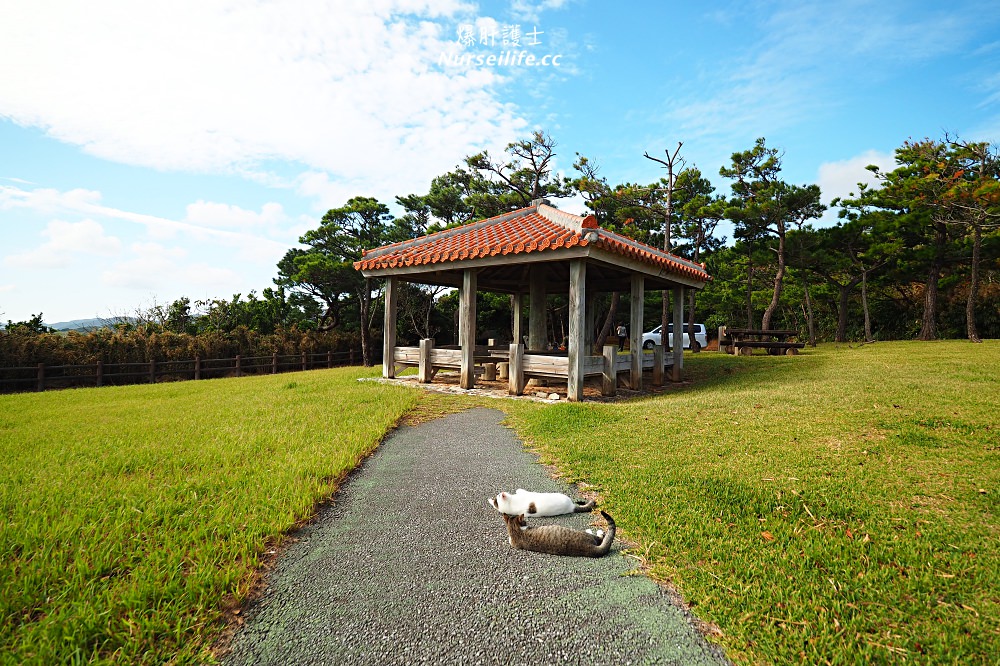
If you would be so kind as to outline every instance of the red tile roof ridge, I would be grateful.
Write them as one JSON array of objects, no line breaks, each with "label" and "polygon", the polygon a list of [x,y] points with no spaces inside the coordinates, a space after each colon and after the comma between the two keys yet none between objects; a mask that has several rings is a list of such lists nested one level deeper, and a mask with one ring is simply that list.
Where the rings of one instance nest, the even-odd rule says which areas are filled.
[{"label": "red tile roof ridge", "polygon": [[648,253],[655,257],[666,259],[673,262],[702,273],[706,272],[705,271],[704,265],[681,257],[617,233],[600,228],[598,232],[601,240],[605,239],[623,244],[628,246],[635,251]]},{"label": "red tile roof ridge", "polygon": [[[578,233],[584,233],[582,229],[589,228],[597,228],[596,219],[591,215],[585,216],[581,216],[558,209],[548,204],[541,203],[537,205],[537,213],[550,221],[569,228]],[[594,226],[588,226],[592,222]]]},{"label": "red tile roof ridge", "polygon": [[561,248],[594,246],[615,254],[631,257],[643,263],[659,265],[669,271],[703,280],[711,280],[704,266],[598,226],[596,218],[591,214],[581,217],[535,200],[532,205],[475,222],[454,227],[370,250],[355,264],[356,268],[364,270],[405,265],[433,264],[492,256],[554,250]]},{"label": "red tile roof ridge", "polygon": [[537,206],[530,206],[511,211],[495,216],[474,222],[459,225],[421,236],[363,251],[363,259],[375,258],[389,252],[405,248],[418,243],[423,243],[430,239],[438,240],[449,236],[467,232],[523,216],[537,210]]}]

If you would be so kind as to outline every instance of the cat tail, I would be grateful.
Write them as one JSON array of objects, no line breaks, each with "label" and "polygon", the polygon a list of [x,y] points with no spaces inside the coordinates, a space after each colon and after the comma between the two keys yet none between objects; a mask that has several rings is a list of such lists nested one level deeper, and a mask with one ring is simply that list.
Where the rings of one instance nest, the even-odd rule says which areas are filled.
[{"label": "cat tail", "polygon": [[576,504],[574,508],[574,513],[590,512],[594,509],[596,505],[594,500],[590,500],[585,503],[581,504]]},{"label": "cat tail", "polygon": [[607,554],[611,549],[614,539],[616,531],[616,524],[612,517],[603,511],[600,512],[608,524],[602,542],[597,546],[591,554],[592,557],[599,557]]}]

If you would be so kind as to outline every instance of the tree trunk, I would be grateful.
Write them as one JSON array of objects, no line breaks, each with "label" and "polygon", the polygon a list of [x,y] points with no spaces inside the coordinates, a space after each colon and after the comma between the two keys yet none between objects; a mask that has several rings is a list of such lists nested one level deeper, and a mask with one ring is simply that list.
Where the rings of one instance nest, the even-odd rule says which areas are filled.
[{"label": "tree trunk", "polygon": [[838,314],[838,324],[835,342],[846,342],[846,334],[850,284],[836,284],[839,293]]},{"label": "tree trunk", "polygon": [[947,237],[947,230],[944,224],[938,223],[935,244],[935,255],[927,279],[924,292],[924,309],[922,317],[922,324],[918,339],[924,341],[937,339],[937,330],[936,326],[939,278],[944,264],[944,253]]},{"label": "tree trunk", "polygon": [[595,341],[595,347],[602,350],[607,339],[610,334],[616,317],[620,299],[619,292],[612,292],[610,305],[603,325]]},{"label": "tree trunk", "polygon": [[968,339],[972,342],[977,343],[982,342],[978,334],[976,323],[975,310],[975,304],[978,299],[979,281],[979,269],[982,235],[980,226],[977,224],[973,224],[973,247],[970,284],[969,293],[966,306],[967,332]]},{"label": "tree trunk", "polygon": [[815,324],[813,311],[811,301],[808,278],[804,278],[804,290],[807,322],[808,342],[810,346],[816,348]]},{"label": "tree trunk", "polygon": [[372,359],[369,320],[369,315],[371,308],[371,291],[370,278],[365,278],[362,289],[362,291],[359,295],[360,321],[360,333],[362,349],[362,359],[364,367],[371,367],[373,363]]},{"label": "tree trunk", "polygon": [[766,330],[771,328],[771,320],[774,312],[777,310],[783,285],[783,280],[785,273],[785,240],[784,225],[779,220],[778,227],[778,241],[777,258],[778,266],[774,281],[772,299],[764,313],[762,320],[762,329]]},{"label": "tree trunk", "polygon": [[861,290],[863,312],[864,316],[864,325],[865,343],[873,343],[874,341],[871,331],[871,322],[867,291],[867,270],[862,271],[862,292]]},{"label": "tree trunk", "polygon": [[[661,342],[665,350],[670,338],[667,333],[671,329],[670,324],[672,320],[672,311],[669,305],[669,298],[670,292],[667,290],[661,290],[662,299],[661,320],[660,322]],[[680,332],[675,332],[678,343],[682,344],[682,338]]]},{"label": "tree trunk", "polygon": [[694,289],[688,289],[688,326],[689,346],[692,352],[696,353],[701,351],[700,347],[700,343],[696,344],[695,327],[696,314],[695,311],[696,295]]}]

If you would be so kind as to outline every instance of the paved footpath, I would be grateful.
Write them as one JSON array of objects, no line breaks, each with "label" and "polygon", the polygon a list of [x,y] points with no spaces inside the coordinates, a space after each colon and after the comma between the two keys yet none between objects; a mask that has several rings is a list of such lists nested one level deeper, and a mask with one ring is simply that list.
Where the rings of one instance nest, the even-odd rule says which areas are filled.
[{"label": "paved footpath", "polygon": [[[246,611],[246,623],[235,636],[224,665],[263,664],[602,664],[725,664],[721,651],[707,644],[665,592],[644,576],[623,576],[636,562],[620,555],[618,541],[609,556],[598,559],[551,556],[510,549],[502,520],[486,499],[503,489],[571,492],[565,485],[557,483],[501,422],[503,414],[497,410],[476,409],[395,431],[343,485],[332,503],[299,533],[270,576],[265,594]],[[585,529],[592,516],[577,514],[549,519]]]}]

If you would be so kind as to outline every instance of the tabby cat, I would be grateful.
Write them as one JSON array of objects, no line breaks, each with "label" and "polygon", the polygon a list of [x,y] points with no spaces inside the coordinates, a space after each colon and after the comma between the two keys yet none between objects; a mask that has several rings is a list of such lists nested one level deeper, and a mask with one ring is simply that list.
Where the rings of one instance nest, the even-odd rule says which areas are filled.
[{"label": "tabby cat", "polygon": [[615,523],[611,516],[601,510],[601,514],[607,522],[608,528],[602,537],[583,531],[573,529],[560,525],[528,526],[523,514],[515,516],[502,514],[508,530],[510,544],[513,548],[556,555],[588,557],[601,557],[610,551],[616,530]]}]

